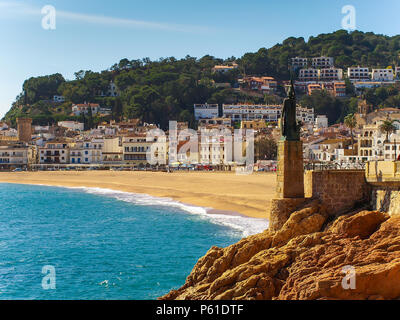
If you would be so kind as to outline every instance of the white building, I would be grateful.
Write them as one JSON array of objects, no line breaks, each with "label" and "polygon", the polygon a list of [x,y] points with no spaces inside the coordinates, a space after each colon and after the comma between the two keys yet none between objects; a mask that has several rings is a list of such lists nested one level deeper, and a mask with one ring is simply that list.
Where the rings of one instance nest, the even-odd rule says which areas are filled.
[{"label": "white building", "polygon": [[294,69],[299,69],[306,68],[308,65],[308,58],[296,57],[295,58],[291,58],[291,64]]},{"label": "white building", "polygon": [[93,140],[80,141],[70,145],[70,164],[101,164],[103,159],[102,151],[104,143],[103,139],[91,139]]},{"label": "white building", "polygon": [[72,111],[75,116],[79,116],[83,114],[87,115],[89,111],[90,108],[93,115],[99,113],[100,108],[99,104],[94,104],[90,103],[88,104],[77,104],[72,106]]},{"label": "white building", "polygon": [[320,75],[320,71],[319,69],[311,68],[307,68],[305,69],[301,69],[299,73],[299,80],[304,82],[319,81]]},{"label": "white building", "polygon": [[334,66],[334,61],[333,57],[322,57],[324,56],[320,57],[312,58],[312,67],[318,69],[326,68],[330,68]]},{"label": "white building", "polygon": [[393,69],[373,69],[372,72],[371,79],[374,81],[393,81],[394,79],[394,73]]},{"label": "white building", "polygon": [[39,157],[39,164],[69,164],[69,147],[67,142],[63,141],[53,141],[51,142],[47,142],[44,147],[38,147]]},{"label": "white building", "polygon": [[27,166],[28,162],[29,147],[24,143],[12,142],[8,142],[2,141],[0,144],[0,168],[4,167],[5,168],[14,167]]},{"label": "white building", "polygon": [[339,81],[343,79],[343,70],[339,68],[327,67],[329,68],[324,68],[320,70],[320,80],[323,81]]},{"label": "white building", "polygon": [[371,79],[371,76],[368,67],[362,67],[358,66],[356,67],[352,67],[348,68],[347,73],[347,77],[348,77],[350,81],[367,81]]},{"label": "white building", "polygon": [[195,104],[194,107],[194,115],[196,120],[205,119],[218,118],[219,113],[218,108],[218,104],[210,104],[210,105],[206,103],[207,104]]},{"label": "white building", "polygon": [[[233,105],[223,104],[223,118],[228,118],[234,121],[239,121],[264,120],[268,122],[276,122],[280,119],[281,115],[282,106],[278,105]],[[314,109],[304,108],[298,105],[297,108],[297,119],[305,123],[314,123]]]},{"label": "white building", "polygon": [[84,129],[84,123],[82,123],[74,121],[62,121],[58,122],[58,124],[59,127],[67,128],[68,130],[75,131],[83,131]]}]

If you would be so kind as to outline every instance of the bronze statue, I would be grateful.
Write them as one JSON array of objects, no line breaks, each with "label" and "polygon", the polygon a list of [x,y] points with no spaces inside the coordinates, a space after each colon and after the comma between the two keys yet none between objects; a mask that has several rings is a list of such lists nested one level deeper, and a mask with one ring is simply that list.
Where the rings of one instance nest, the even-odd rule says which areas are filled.
[{"label": "bronze statue", "polygon": [[283,105],[281,117],[281,140],[292,141],[300,141],[300,132],[301,122],[297,123],[296,110],[296,98],[293,81],[291,81],[291,85],[288,94],[288,98],[285,99]]}]

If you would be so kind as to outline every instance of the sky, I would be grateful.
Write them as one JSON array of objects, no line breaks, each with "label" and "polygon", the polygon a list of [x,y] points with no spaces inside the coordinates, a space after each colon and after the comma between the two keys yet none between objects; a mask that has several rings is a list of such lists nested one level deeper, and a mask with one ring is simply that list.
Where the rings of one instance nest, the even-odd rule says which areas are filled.
[{"label": "sky", "polygon": [[[263,47],[268,48],[291,36],[308,38],[323,33],[333,32],[342,28],[342,21],[346,14],[342,14],[342,8],[347,5],[352,5],[356,11],[356,29],[392,36],[400,33],[399,0],[261,0],[204,0],[200,1],[188,0],[52,0],[38,1],[0,0],[0,119],[10,109],[11,104],[22,90],[22,83],[29,77],[60,73],[67,79],[74,80],[74,73],[80,70],[102,71],[107,69],[124,58],[132,59],[170,57],[182,58],[186,56],[201,57],[207,54],[221,58],[240,57],[247,52],[254,52]],[[46,12],[42,13],[42,8],[49,5],[55,9],[55,29],[43,28],[43,19],[47,17]],[[52,20],[44,19],[46,26]]]}]

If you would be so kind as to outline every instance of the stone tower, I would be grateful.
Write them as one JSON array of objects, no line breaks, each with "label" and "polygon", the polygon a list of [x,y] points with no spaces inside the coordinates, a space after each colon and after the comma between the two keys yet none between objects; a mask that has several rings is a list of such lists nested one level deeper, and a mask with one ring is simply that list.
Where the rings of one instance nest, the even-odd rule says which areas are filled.
[{"label": "stone tower", "polygon": [[32,137],[32,119],[28,118],[17,118],[17,124],[18,136],[18,140],[24,142],[30,142]]}]

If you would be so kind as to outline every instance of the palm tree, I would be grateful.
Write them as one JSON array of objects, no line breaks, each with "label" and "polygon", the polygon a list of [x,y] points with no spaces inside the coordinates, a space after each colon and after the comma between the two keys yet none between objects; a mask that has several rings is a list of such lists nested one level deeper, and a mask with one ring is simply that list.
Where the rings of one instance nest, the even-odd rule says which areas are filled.
[{"label": "palm tree", "polygon": [[356,118],[354,114],[348,114],[344,119],[344,123],[350,130],[351,134],[352,152],[354,156],[354,138],[353,131],[356,126],[357,126],[357,122]]},{"label": "palm tree", "polygon": [[379,129],[381,132],[386,134],[386,138],[385,143],[389,142],[389,134],[394,132],[396,131],[396,127],[394,124],[395,121],[390,119],[389,116],[387,119],[382,122],[382,123],[379,127]]}]

